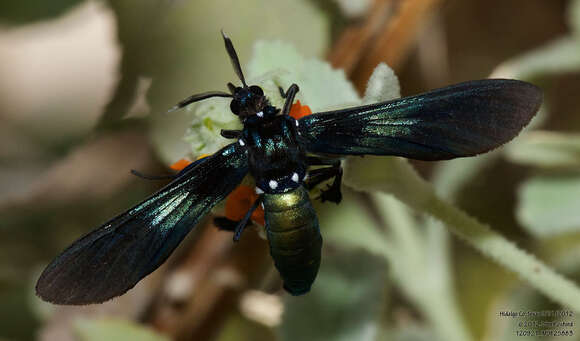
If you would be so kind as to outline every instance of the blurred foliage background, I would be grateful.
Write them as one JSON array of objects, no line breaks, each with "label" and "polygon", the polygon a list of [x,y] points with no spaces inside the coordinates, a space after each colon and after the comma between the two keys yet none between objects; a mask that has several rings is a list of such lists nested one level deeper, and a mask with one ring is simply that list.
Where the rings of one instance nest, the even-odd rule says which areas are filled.
[{"label": "blurred foliage background", "polygon": [[264,240],[252,230],[234,247],[230,234],[217,231],[209,219],[194,230],[167,263],[124,296],[98,306],[58,307],[43,303],[34,296],[34,284],[42,268],[77,237],[140,200],[163,184],[131,177],[130,168],[157,175],[167,172],[167,166],[188,153],[183,137],[191,119],[187,114],[163,115],[166,110],[191,93],[222,89],[234,77],[218,31],[223,28],[233,39],[243,64],[250,60],[255,40],[274,39],[293,44],[303,56],[324,59],[343,70],[361,95],[376,64],[386,62],[398,75],[403,96],[466,80],[493,77],[526,79],[545,89],[545,107],[529,129],[507,147],[478,158],[438,163],[412,162],[421,175],[431,182],[439,194],[573,280],[580,277],[580,42],[580,0],[258,0],[236,1],[139,0],[95,1],[80,0],[0,2],[0,288],[0,340],[483,340],[527,340],[514,334],[521,320],[500,318],[499,311],[562,309],[516,276],[449,235],[439,223],[389,197],[361,194],[345,187],[345,200],[338,209],[332,205],[317,205],[325,243],[321,270],[311,294],[295,298],[283,293]]}]

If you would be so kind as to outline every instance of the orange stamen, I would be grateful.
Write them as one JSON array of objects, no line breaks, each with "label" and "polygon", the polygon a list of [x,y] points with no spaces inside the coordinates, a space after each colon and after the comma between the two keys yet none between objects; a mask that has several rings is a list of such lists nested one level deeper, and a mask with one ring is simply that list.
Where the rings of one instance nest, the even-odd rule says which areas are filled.
[{"label": "orange stamen", "polygon": [[185,159],[181,159],[171,165],[170,166],[171,169],[176,171],[180,171],[182,170],[190,164],[191,164],[191,161]]},{"label": "orange stamen", "polygon": [[289,115],[296,119],[299,119],[305,116],[311,115],[312,113],[311,109],[306,105],[302,106],[299,100],[297,100],[291,107],[291,109]]},{"label": "orange stamen", "polygon": [[[226,218],[236,221],[242,220],[244,216],[258,197],[253,188],[246,185],[239,185],[235,190],[230,193],[226,201],[225,210],[225,214]],[[252,220],[262,225],[265,225],[264,216],[264,212],[261,206],[255,210],[251,216]]]},{"label": "orange stamen", "polygon": [[[192,163],[193,162],[186,159],[180,159],[180,160],[169,166],[172,170],[180,171],[187,167],[188,165]],[[210,154],[201,154],[197,159],[197,160],[210,156]]]}]

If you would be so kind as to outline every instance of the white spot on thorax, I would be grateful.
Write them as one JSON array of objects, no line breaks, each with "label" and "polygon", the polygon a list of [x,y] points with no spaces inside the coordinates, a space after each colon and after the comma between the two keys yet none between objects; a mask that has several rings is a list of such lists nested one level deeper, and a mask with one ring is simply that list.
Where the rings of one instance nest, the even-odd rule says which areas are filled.
[{"label": "white spot on thorax", "polygon": [[295,120],[295,123],[298,128],[299,125],[299,121],[297,120]]},{"label": "white spot on thorax", "polygon": [[241,139],[240,138],[239,143],[242,147],[243,146],[245,145],[244,141]]},{"label": "white spot on thorax", "polygon": [[278,182],[274,180],[270,180],[269,183],[269,187],[272,189],[276,189],[278,186]]},{"label": "white spot on thorax", "polygon": [[264,114],[263,111],[259,111],[261,112],[256,113],[257,116],[261,118],[265,115]]},{"label": "white spot on thorax", "polygon": [[297,184],[299,180],[299,175],[297,173],[293,173],[292,178],[291,176],[292,181],[296,182]]}]

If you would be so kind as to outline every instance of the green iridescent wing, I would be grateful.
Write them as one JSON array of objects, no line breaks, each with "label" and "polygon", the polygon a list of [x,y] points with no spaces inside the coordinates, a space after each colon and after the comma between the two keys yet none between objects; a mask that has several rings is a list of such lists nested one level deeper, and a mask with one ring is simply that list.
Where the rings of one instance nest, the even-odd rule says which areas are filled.
[{"label": "green iridescent wing", "polygon": [[52,262],[44,271],[38,281],[36,288],[37,293],[43,300],[58,304],[84,304],[99,303],[123,294],[144,277],[160,266],[201,218],[215,205],[226,197],[241,181],[248,171],[247,153],[236,143],[227,146],[211,156],[200,160],[184,169],[175,180],[143,202],[114,218],[75,242]]},{"label": "green iridescent wing", "polygon": [[303,145],[311,153],[393,155],[422,160],[440,160],[479,154],[493,149],[513,139],[536,113],[542,101],[542,91],[532,84],[515,80],[488,79],[462,83],[424,93],[419,95],[371,105],[315,114],[301,118],[299,127]]}]

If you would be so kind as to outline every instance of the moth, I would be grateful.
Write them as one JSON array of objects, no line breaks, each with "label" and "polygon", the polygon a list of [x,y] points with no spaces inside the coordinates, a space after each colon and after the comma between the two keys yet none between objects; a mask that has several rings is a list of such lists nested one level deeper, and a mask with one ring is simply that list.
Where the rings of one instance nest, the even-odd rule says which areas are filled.
[{"label": "moth", "polygon": [[333,180],[328,188],[321,191],[320,200],[339,203],[341,199],[340,187],[342,174],[340,157],[346,155],[394,155],[420,160],[442,160],[472,156],[492,150],[514,138],[536,113],[542,101],[542,92],[537,86],[518,80],[494,79],[470,81],[391,101],[313,114],[297,120],[288,114],[300,87],[294,83],[285,91],[279,89],[286,102],[282,108],[273,107],[259,86],[246,84],[239,60],[231,40],[222,32],[226,50],[242,86],[228,85],[229,92],[214,91],[193,95],[180,102],[174,109],[182,108],[192,103],[213,97],[231,97],[230,111],[239,118],[243,126],[242,130],[221,130],[221,136],[234,141],[212,155],[191,163],[162,189],[134,207],[115,217],[76,241],[49,264],[39,278],[36,288],[37,294],[44,300],[58,304],[87,304],[103,302],[126,292],[161,265],[204,215],[236,188],[248,173],[255,181],[257,198],[242,220],[234,221],[222,217],[215,220],[219,228],[232,231],[236,241],[240,238],[254,210],[262,204],[265,212],[265,227],[272,257],[284,283],[284,287],[291,295],[302,295],[309,291],[317,275],[321,259],[322,238],[317,217],[309,197],[309,190],[325,181]]}]

